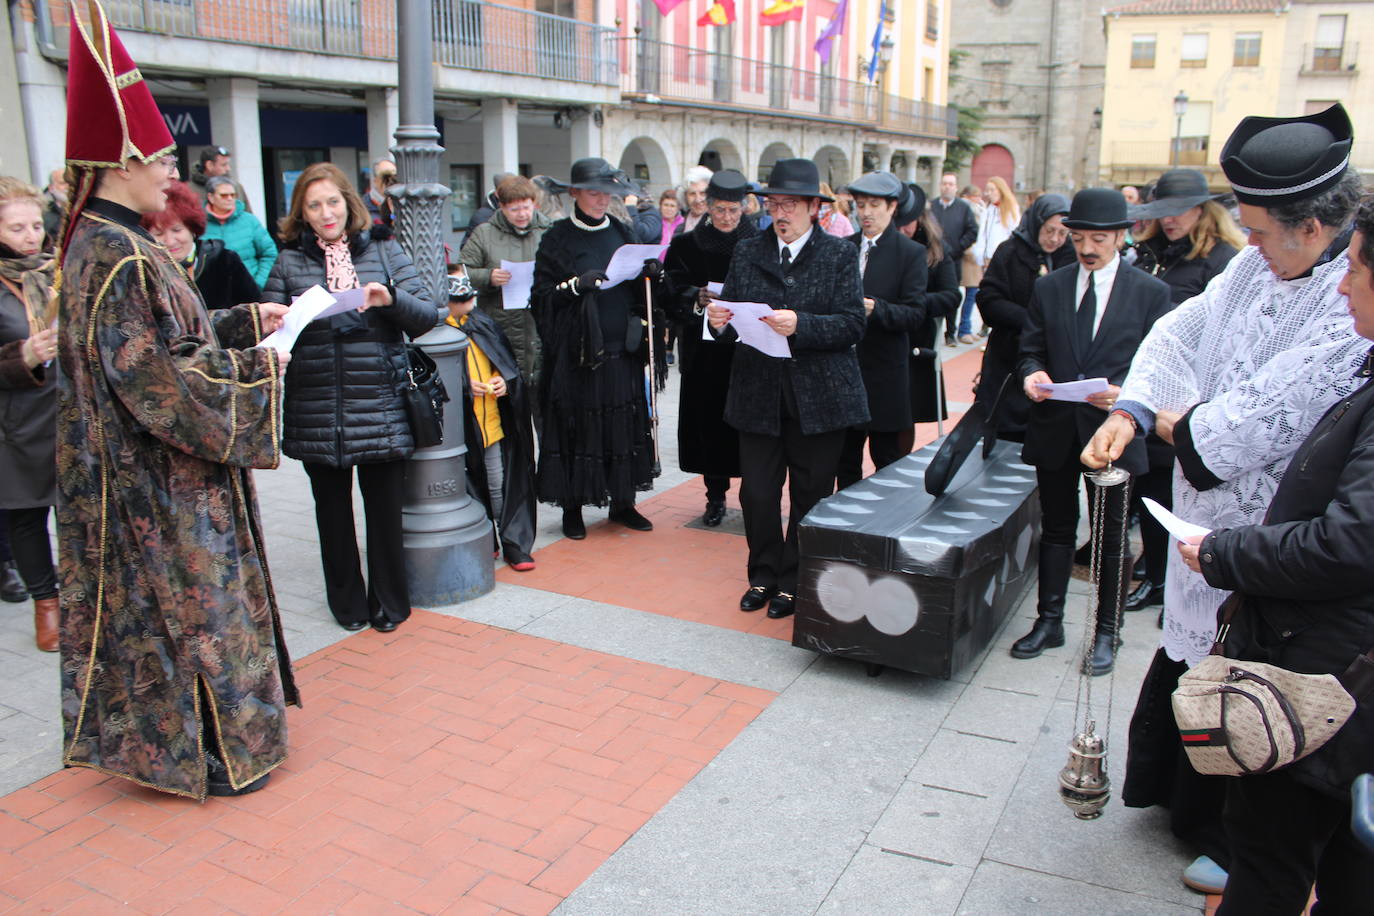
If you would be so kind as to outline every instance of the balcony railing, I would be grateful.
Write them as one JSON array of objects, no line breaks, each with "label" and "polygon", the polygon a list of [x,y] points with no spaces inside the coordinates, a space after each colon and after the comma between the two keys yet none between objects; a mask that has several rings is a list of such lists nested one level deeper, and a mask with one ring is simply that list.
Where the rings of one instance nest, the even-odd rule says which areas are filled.
[{"label": "balcony railing", "polygon": [[[396,59],[396,0],[104,0],[112,24],[122,29],[267,47],[387,60]],[[618,46],[613,29],[481,0],[433,0],[434,59],[443,65],[488,72],[610,86],[618,84]],[[59,43],[64,45],[69,6],[64,0],[49,3],[55,28],[64,31]]]},{"label": "balcony railing", "polygon": [[627,38],[620,83],[623,92],[636,96],[785,115],[802,115],[948,140],[956,136],[957,116],[952,108],[883,93],[872,84],[686,46]]},{"label": "balcony railing", "polygon": [[1357,70],[1358,50],[1358,42],[1345,42],[1338,46],[1327,46],[1321,47],[1309,44],[1303,46],[1302,62],[1300,68],[1300,75],[1324,76],[1355,75]]}]

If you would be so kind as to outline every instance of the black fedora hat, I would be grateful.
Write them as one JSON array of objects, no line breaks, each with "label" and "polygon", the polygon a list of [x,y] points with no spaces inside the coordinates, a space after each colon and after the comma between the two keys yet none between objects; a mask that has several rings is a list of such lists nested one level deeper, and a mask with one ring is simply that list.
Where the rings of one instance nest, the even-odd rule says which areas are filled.
[{"label": "black fedora hat", "polygon": [[926,191],[918,185],[907,182],[904,186],[902,195],[899,199],[898,207],[893,220],[895,225],[904,226],[917,220],[925,210],[927,201]]},{"label": "black fedora hat", "polygon": [[1292,118],[1248,117],[1242,120],[1223,147],[1220,164],[1238,200],[1243,203],[1265,207],[1274,207],[1314,197],[1339,183],[1349,165],[1353,131],[1349,117],[1342,105],[1338,103],[1320,113]]},{"label": "black fedora hat", "polygon": [[727,202],[742,202],[747,194],[751,192],[751,183],[738,171],[731,169],[722,169],[713,174],[706,190],[708,200]]},{"label": "black fedora hat", "polygon": [[820,189],[820,180],[818,167],[812,160],[798,158],[778,159],[773,166],[766,184],[755,192],[757,194],[790,196],[814,198],[833,202],[833,198],[822,193]]},{"label": "black fedora hat", "polygon": [[1129,207],[1128,214],[1134,220],[1146,220],[1179,215],[1210,200],[1215,200],[1225,196],[1224,194],[1212,194],[1208,188],[1205,176],[1199,171],[1190,169],[1172,169],[1164,173],[1155,185],[1151,199],[1148,203]]},{"label": "black fedora hat", "polygon": [[892,173],[879,171],[867,173],[848,185],[846,189],[851,195],[859,195],[899,201],[905,196],[905,184]]},{"label": "black fedora hat", "polygon": [[569,188],[602,191],[613,194],[622,195],[636,192],[624,172],[618,169],[613,169],[607,161],[598,157],[590,157],[576,160],[571,166]]},{"label": "black fedora hat", "polygon": [[1128,228],[1135,222],[1128,216],[1126,200],[1120,191],[1110,188],[1089,188],[1077,192],[1072,199],[1069,212],[1062,223],[1068,229],[1095,231],[1109,231]]}]

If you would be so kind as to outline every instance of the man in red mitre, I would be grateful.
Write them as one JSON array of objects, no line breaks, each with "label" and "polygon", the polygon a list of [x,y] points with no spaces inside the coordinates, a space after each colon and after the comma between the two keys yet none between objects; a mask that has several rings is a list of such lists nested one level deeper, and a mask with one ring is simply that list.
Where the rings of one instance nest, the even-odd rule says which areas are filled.
[{"label": "man in red mitre", "polygon": [[145,82],[95,0],[77,0],[72,7],[66,143],[72,206],[62,233],[59,330],[58,505],[64,764],[98,769],[165,792],[194,797],[243,794],[261,788],[286,755],[285,703],[299,703],[272,590],[250,470],[278,465],[280,381],[288,356],[255,345],[281,322],[284,306],[252,304],[208,314],[195,287],[171,257],[139,225],[141,215],[164,208],[173,140]]}]

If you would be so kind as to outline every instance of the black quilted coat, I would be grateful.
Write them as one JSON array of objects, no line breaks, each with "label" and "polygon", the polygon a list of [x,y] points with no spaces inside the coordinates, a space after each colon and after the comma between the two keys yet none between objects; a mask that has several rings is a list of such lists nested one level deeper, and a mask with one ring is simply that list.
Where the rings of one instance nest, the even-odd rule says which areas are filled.
[{"label": "black quilted coat", "polygon": [[[408,367],[404,337],[416,338],[436,325],[438,314],[411,261],[395,240],[373,241],[366,230],[350,240],[350,250],[360,285],[373,281],[392,284],[394,305],[339,315],[310,323],[296,342],[286,376],[282,451],[293,458],[336,468],[406,458],[414,451],[413,437],[398,389]],[[282,249],[263,290],[263,300],[285,304],[314,285],[326,286],[324,255],[313,233],[304,230],[298,243]]]}]

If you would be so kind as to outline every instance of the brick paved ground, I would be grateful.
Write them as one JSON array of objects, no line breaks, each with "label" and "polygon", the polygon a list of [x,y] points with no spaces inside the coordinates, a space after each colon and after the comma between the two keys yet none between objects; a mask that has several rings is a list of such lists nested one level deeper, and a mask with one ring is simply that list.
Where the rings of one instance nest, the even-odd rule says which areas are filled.
[{"label": "brick paved ground", "polygon": [[[1189,856],[1168,834],[1164,814],[1113,807],[1099,822],[1076,822],[1058,802],[1055,786],[1071,727],[1083,585],[1075,582],[1071,645],[1032,662],[1012,662],[1005,649],[1024,628],[1034,605],[1022,604],[988,653],[950,682],[889,672],[869,679],[861,666],[792,648],[787,625],[734,609],[743,584],[743,540],[735,533],[684,527],[701,509],[700,483],[675,470],[673,392],[664,402],[664,478],[643,505],[658,530],[641,535],[589,519],[590,537],[578,544],[560,542],[557,512],[544,512],[533,574],[499,571],[496,591],[464,605],[420,611],[394,634],[343,634],[324,608],[310,497],[298,464],[258,476],[271,562],[307,706],[290,712],[290,757],[263,793],[197,805],[82,770],[59,771],[56,660],[33,651],[26,605],[0,616],[0,664],[11,688],[0,699],[0,812],[0,909],[21,912],[395,912],[623,914],[1199,913],[1204,902],[1177,880]],[[1111,778],[1120,782],[1127,718],[1158,631],[1132,618],[1110,698]],[[963,347],[947,367],[952,406],[961,409],[979,354]]]}]

